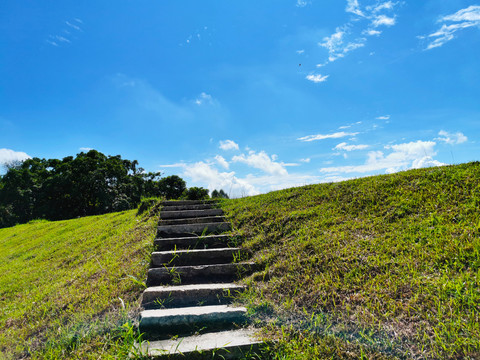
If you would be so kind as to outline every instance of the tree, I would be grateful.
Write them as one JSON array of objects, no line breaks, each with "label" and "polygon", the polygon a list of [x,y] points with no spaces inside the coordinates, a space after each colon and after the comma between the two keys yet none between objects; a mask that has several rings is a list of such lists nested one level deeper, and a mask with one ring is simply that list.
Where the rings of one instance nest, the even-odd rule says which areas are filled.
[{"label": "tree", "polygon": [[140,203],[142,197],[160,196],[164,194],[169,198],[179,198],[186,188],[185,182],[179,176],[171,176],[159,181],[160,172],[146,173],[142,168],[138,167],[138,162],[122,159],[120,155],[112,156],[107,156],[95,150],[91,150],[86,153],[82,152],[73,157],[69,156],[62,159],[44,159],[34,158],[9,166],[5,175],[0,177],[0,227],[10,226],[36,219],[60,220],[89,215],[94,215],[134,208]]},{"label": "tree", "polygon": [[201,200],[208,199],[209,197],[209,192],[208,190],[201,187],[191,187],[184,191],[182,198],[189,200]]},{"label": "tree", "polygon": [[215,189],[215,190],[212,191],[211,197],[214,198],[220,198],[229,199],[229,196],[225,193],[223,189],[220,189],[219,191]]},{"label": "tree", "polygon": [[177,199],[181,197],[183,193],[186,189],[186,183],[183,179],[176,175],[172,175],[161,179],[158,183],[158,187],[160,195],[165,196],[166,199]]}]

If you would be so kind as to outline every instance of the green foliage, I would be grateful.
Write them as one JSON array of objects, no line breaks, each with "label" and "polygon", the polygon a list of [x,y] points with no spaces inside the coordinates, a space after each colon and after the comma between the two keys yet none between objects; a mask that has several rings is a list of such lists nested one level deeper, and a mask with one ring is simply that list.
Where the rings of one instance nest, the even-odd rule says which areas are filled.
[{"label": "green foliage", "polygon": [[215,189],[214,191],[213,189],[211,196],[212,198],[216,198],[229,199],[229,196],[225,193],[223,189],[220,189],[219,191]]},{"label": "green foliage", "polygon": [[171,176],[159,181],[160,173],[144,173],[143,169],[138,167],[138,162],[123,159],[119,156],[107,156],[95,150],[91,150],[87,153],[80,153],[74,158],[70,156],[61,160],[55,159],[43,159],[35,158],[10,166],[6,174],[0,178],[0,227],[12,226],[18,223],[25,223],[33,219],[60,220],[132,209],[138,206],[142,197],[154,196],[179,197],[185,188],[185,182],[177,176]]},{"label": "green foliage", "polygon": [[[101,359],[127,358],[134,342],[140,336],[131,325],[136,316],[140,295],[144,288],[143,280],[150,263],[150,255],[158,221],[155,211],[146,211],[140,217],[135,210],[54,222],[37,221],[0,230],[0,325],[0,358],[69,359]],[[158,202],[150,208],[156,209]]]},{"label": "green foliage", "polygon": [[184,191],[182,195],[182,198],[188,200],[200,200],[209,199],[209,192],[208,190],[201,187],[191,187]]},{"label": "green foliage", "polygon": [[476,359],[480,358],[480,237],[480,162],[463,165],[424,169],[335,183],[305,186],[252,197],[225,201],[221,204],[237,231],[248,240],[243,244],[255,253],[255,260],[265,266],[265,270],[252,275],[247,281],[253,288],[243,295],[255,321],[264,325],[268,337],[280,340],[270,356],[275,359],[350,358],[391,359],[430,358],[441,359]]},{"label": "green foliage", "polygon": [[186,189],[186,183],[183,179],[176,175],[172,175],[161,179],[158,183],[159,194],[169,200],[172,199],[177,199],[181,197],[183,193]]}]

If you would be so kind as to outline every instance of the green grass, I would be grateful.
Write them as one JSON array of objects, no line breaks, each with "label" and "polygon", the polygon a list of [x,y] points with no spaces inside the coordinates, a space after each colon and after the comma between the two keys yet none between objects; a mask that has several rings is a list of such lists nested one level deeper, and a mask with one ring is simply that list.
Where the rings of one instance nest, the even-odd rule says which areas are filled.
[{"label": "green grass", "polygon": [[453,166],[408,171],[396,174],[358,179],[339,183],[304,186],[253,197],[222,201],[222,205],[235,227],[246,239],[245,246],[254,252],[256,261],[265,266],[265,271],[254,274],[247,280],[252,286],[243,299],[255,321],[263,327],[266,336],[279,340],[272,347],[270,357],[277,359],[362,359],[440,359],[479,359],[480,353],[480,162]]},{"label": "green grass", "polygon": [[137,334],[132,324],[138,310],[138,301],[143,288],[142,284],[148,267],[158,218],[154,213],[154,206],[140,214],[135,210],[57,222],[39,221],[0,230],[0,358],[83,359],[125,358]]}]

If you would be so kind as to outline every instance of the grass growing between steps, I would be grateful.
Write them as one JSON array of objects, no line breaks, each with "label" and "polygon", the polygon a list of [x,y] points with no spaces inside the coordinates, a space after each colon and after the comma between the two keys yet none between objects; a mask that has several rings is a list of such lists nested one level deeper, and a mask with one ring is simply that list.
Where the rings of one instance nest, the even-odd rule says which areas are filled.
[{"label": "grass growing between steps", "polygon": [[264,272],[255,274],[247,280],[253,287],[243,296],[253,318],[262,325],[268,336],[280,340],[272,348],[271,357],[277,359],[343,358],[348,359],[479,359],[480,353],[480,162],[453,166],[416,170],[337,183],[304,186],[253,197],[223,201],[222,205],[234,227],[246,238],[245,246],[255,252],[255,260],[266,267]]},{"label": "grass growing between steps", "polygon": [[143,288],[142,283],[147,270],[158,218],[155,205],[150,204],[141,215],[135,210],[57,222],[39,221],[0,230],[0,358],[83,359],[125,358],[137,336],[131,324],[136,315],[130,310],[138,308],[138,301]]}]

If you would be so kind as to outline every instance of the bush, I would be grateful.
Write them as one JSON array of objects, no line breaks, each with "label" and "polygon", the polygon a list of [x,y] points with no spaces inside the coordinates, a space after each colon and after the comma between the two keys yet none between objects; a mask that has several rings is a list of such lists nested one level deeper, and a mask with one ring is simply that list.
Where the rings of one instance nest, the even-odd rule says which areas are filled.
[{"label": "bush", "polygon": [[209,192],[208,190],[201,187],[191,187],[184,191],[182,197],[183,199],[192,200],[200,200],[209,199]]}]

